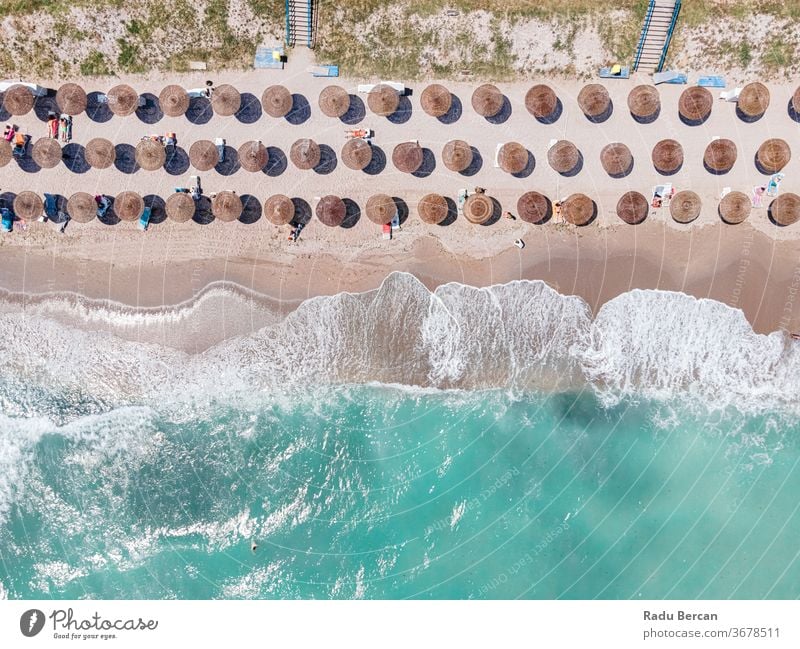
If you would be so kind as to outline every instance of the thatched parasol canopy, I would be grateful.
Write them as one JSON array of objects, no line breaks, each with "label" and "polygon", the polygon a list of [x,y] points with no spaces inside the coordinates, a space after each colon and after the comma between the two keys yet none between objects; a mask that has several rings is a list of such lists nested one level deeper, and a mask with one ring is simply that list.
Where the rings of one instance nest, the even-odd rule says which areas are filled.
[{"label": "thatched parasol canopy", "polygon": [[124,191],[116,196],[113,205],[115,214],[123,221],[135,221],[142,215],[145,206],[143,198],[137,193],[132,191]]},{"label": "thatched parasol canopy", "polygon": [[127,116],[133,114],[138,107],[139,95],[132,87],[126,84],[120,84],[111,88],[107,94],[109,108],[116,116]]},{"label": "thatched parasol canopy", "polygon": [[473,93],[471,100],[473,108],[477,114],[486,117],[493,117],[498,114],[502,110],[505,100],[503,93],[495,86],[491,84],[485,84],[478,87]]},{"label": "thatched parasol canopy", "polygon": [[194,216],[196,208],[194,200],[189,193],[181,192],[175,192],[168,197],[166,201],[165,208],[167,216],[172,220],[181,223],[191,220]]},{"label": "thatched parasol canopy", "polygon": [[493,202],[489,197],[482,193],[476,193],[471,195],[467,198],[463,208],[464,214],[468,221],[474,224],[481,224],[485,223],[492,217],[494,208]]},{"label": "thatched parasol canopy", "polygon": [[223,222],[231,222],[239,219],[242,213],[243,207],[241,199],[235,192],[226,190],[217,193],[212,200],[212,213],[215,218]]},{"label": "thatched parasol canopy", "polygon": [[544,119],[550,117],[556,110],[558,103],[558,98],[556,94],[550,86],[543,84],[538,84],[531,87],[526,94],[525,99],[525,106],[529,113],[538,119]]},{"label": "thatched parasol canopy", "polygon": [[56,102],[61,113],[65,113],[71,115],[77,115],[85,111],[87,106],[87,95],[84,89],[79,85],[75,83],[67,83],[60,86],[56,94]]},{"label": "thatched parasol canopy", "polygon": [[767,87],[761,82],[753,82],[744,86],[739,95],[737,106],[738,110],[746,116],[751,118],[763,115],[766,111],[770,103],[770,93]]},{"label": "thatched parasol canopy", "polygon": [[649,211],[649,204],[647,198],[639,192],[633,191],[629,191],[622,195],[617,203],[616,210],[617,214],[621,220],[630,225],[636,225],[641,223],[647,218]]},{"label": "thatched parasol canopy", "polygon": [[166,153],[164,145],[157,141],[149,139],[139,141],[136,147],[135,158],[137,163],[141,168],[149,171],[153,171],[163,168],[166,158]]},{"label": "thatched parasol canopy", "polygon": [[241,106],[241,96],[238,90],[230,84],[223,84],[214,87],[211,96],[211,103],[213,111],[220,116],[231,116],[237,113]]},{"label": "thatched parasol canopy", "polygon": [[78,192],[71,195],[67,203],[67,212],[72,220],[79,223],[87,223],[91,221],[96,217],[97,211],[97,205],[92,195],[85,192]]},{"label": "thatched parasol canopy", "polygon": [[587,225],[593,218],[595,214],[595,205],[593,200],[584,194],[576,193],[569,196],[563,203],[561,207],[562,214],[565,220],[570,223],[579,226]]},{"label": "thatched parasol canopy", "polygon": [[633,164],[633,157],[631,151],[625,144],[617,142],[606,145],[601,151],[600,156],[601,164],[607,174],[613,177],[620,177],[628,174]]},{"label": "thatched parasol canopy", "polygon": [[116,151],[114,146],[109,140],[102,138],[93,138],[86,144],[84,156],[90,166],[97,169],[104,169],[113,165],[116,159]]},{"label": "thatched parasol canopy", "polygon": [[36,164],[43,168],[54,168],[62,161],[62,150],[58,140],[47,137],[43,137],[35,141],[32,148],[32,157]]},{"label": "thatched parasol canopy", "polygon": [[279,118],[284,117],[291,111],[293,104],[292,96],[289,90],[283,85],[273,85],[266,88],[262,94],[261,102],[264,112],[274,118]]},{"label": "thatched parasol canopy", "polygon": [[338,227],[342,225],[346,215],[346,206],[343,200],[337,196],[333,195],[325,195],[319,202],[316,207],[316,214],[318,219],[327,226],[332,227]]},{"label": "thatched parasol canopy", "polygon": [[3,108],[14,116],[18,116],[25,115],[33,109],[35,99],[31,90],[26,86],[19,84],[15,84],[5,91],[3,98]]},{"label": "thatched parasol canopy", "polygon": [[342,149],[342,160],[347,167],[354,170],[362,170],[368,166],[372,160],[373,152],[371,145],[366,141],[360,138],[352,138],[345,143]]},{"label": "thatched parasol canopy", "polygon": [[719,204],[719,214],[723,221],[730,224],[738,224],[744,221],[749,215],[752,208],[752,203],[750,198],[745,193],[738,191],[731,191],[723,197]]},{"label": "thatched parasol canopy", "polygon": [[610,106],[611,100],[608,91],[603,85],[594,83],[585,85],[581,90],[578,96],[578,103],[581,109],[587,117],[596,118],[607,112]]},{"label": "thatched parasol canopy", "polygon": [[368,105],[371,111],[377,115],[382,116],[390,116],[398,109],[399,105],[400,97],[398,92],[390,86],[382,84],[378,84],[368,93],[367,100]]},{"label": "thatched parasol canopy", "polygon": [[295,216],[295,207],[293,201],[287,196],[280,194],[270,196],[265,202],[263,209],[265,217],[273,224],[278,226],[289,224]]},{"label": "thatched parasol canopy", "polygon": [[188,109],[190,104],[190,99],[186,90],[180,85],[172,84],[163,88],[159,96],[159,104],[163,113],[168,116],[177,117],[184,115]]},{"label": "thatched parasol canopy", "polygon": [[462,172],[468,168],[472,163],[473,159],[473,152],[471,147],[466,141],[460,140],[451,140],[444,145],[442,152],[442,159],[446,168],[454,172]]},{"label": "thatched parasol canopy", "polygon": [[347,113],[350,108],[350,98],[349,94],[343,87],[336,85],[328,85],[320,93],[318,101],[320,109],[326,116],[331,117],[340,118]]},{"label": "thatched parasol canopy", "polygon": [[290,150],[290,158],[293,164],[298,168],[302,170],[307,170],[312,169],[320,163],[321,157],[321,151],[319,146],[314,140],[307,138],[303,138],[294,142]]},{"label": "thatched parasol canopy", "polygon": [[508,142],[502,145],[498,154],[498,161],[501,169],[510,174],[519,174],[527,167],[529,159],[529,152],[524,146],[516,142]]},{"label": "thatched parasol canopy", "polygon": [[580,153],[576,146],[571,142],[566,140],[558,140],[548,151],[547,156],[550,166],[556,171],[561,174],[565,174],[574,170],[579,163],[580,159]]},{"label": "thatched parasol canopy", "polygon": [[653,149],[652,154],[652,161],[656,170],[663,174],[671,174],[676,172],[683,164],[684,158],[682,146],[676,140],[670,139],[666,139],[658,142]]},{"label": "thatched parasol canopy", "polygon": [[12,144],[4,139],[0,138],[0,167],[7,165],[13,157],[12,150]]},{"label": "thatched parasol canopy", "polygon": [[774,138],[765,141],[759,148],[756,155],[757,162],[763,170],[771,174],[781,171],[789,162],[791,158],[791,150],[786,140]]},{"label": "thatched parasol canopy", "polygon": [[657,114],[660,109],[660,96],[657,88],[651,85],[643,84],[633,88],[629,94],[627,101],[629,110],[635,117],[643,119],[649,118]]},{"label": "thatched parasol canopy", "polygon": [[367,202],[365,210],[367,218],[375,224],[382,225],[390,223],[397,214],[397,206],[391,196],[384,194],[377,194],[370,197]]},{"label": "thatched parasol canopy", "polygon": [[675,194],[670,201],[670,212],[672,217],[676,222],[683,223],[689,223],[695,220],[700,214],[702,203],[698,194],[689,190],[684,190]]},{"label": "thatched parasol canopy", "polygon": [[431,84],[424,89],[421,96],[421,105],[423,110],[429,115],[437,118],[446,115],[452,106],[452,96],[449,90],[444,86],[440,84]]},{"label": "thatched parasol canopy", "polygon": [[447,201],[443,195],[432,193],[423,196],[418,205],[418,212],[420,217],[423,222],[429,225],[437,225],[443,222],[447,218],[449,210]]},{"label": "thatched parasol canopy", "polygon": [[238,150],[238,154],[241,167],[247,171],[254,172],[260,172],[266,165],[269,157],[266,147],[259,141],[250,141],[241,145]]},{"label": "thatched parasol canopy", "polygon": [[415,142],[404,142],[395,146],[392,155],[392,161],[394,165],[399,171],[407,173],[413,173],[419,169],[423,161],[423,152],[421,147]]},{"label": "thatched parasol canopy", "polygon": [[530,191],[525,193],[518,199],[517,206],[517,211],[520,218],[527,223],[538,224],[545,222],[552,213],[552,205],[550,199],[545,195],[535,191]]},{"label": "thatched parasol canopy", "polygon": [[207,171],[215,167],[219,161],[219,156],[217,148],[213,141],[206,140],[198,140],[193,143],[189,150],[189,156],[192,166],[201,171]]},{"label": "thatched parasol canopy", "polygon": [[737,158],[737,149],[735,143],[728,139],[721,138],[711,141],[706,148],[704,155],[704,165],[710,170],[716,173],[726,173],[731,170]]},{"label": "thatched parasol canopy", "polygon": [[793,193],[784,193],[773,200],[769,207],[769,213],[773,221],[780,225],[785,226],[791,225],[800,220],[800,196]]},{"label": "thatched parasol canopy", "polygon": [[684,90],[681,95],[679,101],[679,114],[686,120],[690,122],[699,122],[704,120],[710,115],[713,104],[713,98],[710,92],[707,88],[699,86],[693,86]]},{"label": "thatched parasol canopy", "polygon": [[44,207],[42,198],[36,193],[29,191],[23,191],[14,198],[13,205],[14,214],[19,218],[27,221],[37,219],[42,216]]},{"label": "thatched parasol canopy", "polygon": [[795,113],[800,114],[800,85],[795,91],[792,98],[791,103],[792,103],[792,107]]}]

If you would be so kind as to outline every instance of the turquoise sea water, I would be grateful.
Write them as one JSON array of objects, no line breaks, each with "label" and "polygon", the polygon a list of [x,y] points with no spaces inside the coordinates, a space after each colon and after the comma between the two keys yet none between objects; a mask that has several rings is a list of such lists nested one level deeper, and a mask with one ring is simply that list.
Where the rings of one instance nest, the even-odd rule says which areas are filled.
[{"label": "turquoise sea water", "polygon": [[[273,328],[193,356],[104,334],[76,331],[55,340],[43,315],[26,321],[27,332],[49,342],[27,356],[0,348],[0,563],[0,596],[15,598],[789,598],[800,596],[800,426],[792,408],[794,395],[780,399],[763,386],[790,374],[793,351],[775,338],[746,334],[766,366],[745,366],[690,340],[699,362],[682,361],[667,375],[656,348],[619,350],[620,323],[604,331],[610,312],[597,314],[559,354],[567,355],[555,367],[538,347],[514,353],[525,369],[502,373],[496,346],[484,364],[504,385],[477,385],[474,362],[489,344],[454,362],[458,344],[431,352],[431,308],[425,308],[419,330],[427,348],[406,340],[401,364],[372,349],[385,361],[371,369],[377,377],[418,375],[422,351],[427,387],[331,379],[330,362],[301,383],[286,385],[283,367],[271,354],[265,379],[260,336],[285,342],[286,331]],[[694,330],[704,309],[733,331],[740,317],[679,295],[668,307],[671,314],[692,307]],[[749,389],[763,409],[746,402],[738,371],[755,373]],[[723,372],[726,397],[708,398],[715,385],[711,363]],[[320,342],[306,335],[309,364],[320,354]],[[577,363],[582,377],[566,385],[551,378],[569,376]],[[628,300],[619,311],[631,320],[641,316]],[[351,321],[342,319],[338,345],[345,345]],[[557,319],[562,336],[571,318],[562,307]],[[484,293],[469,298],[460,287],[459,303],[479,303]],[[544,296],[520,286],[542,308]],[[530,372],[536,363],[548,365],[548,372]],[[404,318],[414,307],[402,300]],[[635,365],[621,369],[623,356]],[[69,365],[77,352],[83,362]]]}]

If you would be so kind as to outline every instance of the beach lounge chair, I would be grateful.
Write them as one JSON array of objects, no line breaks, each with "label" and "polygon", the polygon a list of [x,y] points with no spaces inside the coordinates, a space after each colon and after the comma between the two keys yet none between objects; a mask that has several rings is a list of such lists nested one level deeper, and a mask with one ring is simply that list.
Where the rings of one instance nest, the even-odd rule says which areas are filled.
[{"label": "beach lounge chair", "polygon": [[145,231],[148,229],[150,221],[152,210],[151,206],[146,206],[141,216],[140,217],[138,225],[141,230]]},{"label": "beach lounge chair", "polygon": [[261,46],[257,47],[254,58],[254,68],[259,69],[283,69],[286,56],[284,48],[280,45],[274,46]]},{"label": "beach lounge chair", "polygon": [[699,77],[696,85],[703,87],[720,88],[724,88],[726,84],[724,77],[720,75],[707,75]]},{"label": "beach lounge chair", "polygon": [[780,182],[785,178],[785,174],[781,173],[777,173],[772,175],[768,184],[766,192],[767,196],[771,197],[775,197],[778,195]]},{"label": "beach lounge chair", "polygon": [[103,195],[98,195],[94,197],[98,205],[97,209],[96,214],[98,218],[103,218],[108,211],[111,205],[111,200],[107,196]]},{"label": "beach lounge chair", "polygon": [[187,90],[187,95],[191,98],[202,98],[200,97],[210,98],[211,94],[211,87],[201,87],[203,88],[198,88]]},{"label": "beach lounge chair", "polygon": [[15,157],[24,157],[26,153],[27,145],[29,138],[27,135],[18,131],[14,137],[14,146],[12,152]]},{"label": "beach lounge chair", "polygon": [[677,71],[664,71],[666,72],[654,73],[653,76],[653,82],[655,86],[662,83],[677,84],[686,84],[688,80],[687,74]]},{"label": "beach lounge chair", "polygon": [[58,216],[58,211],[56,197],[53,195],[48,193],[44,193],[45,200],[44,203],[44,209],[45,219],[51,219],[56,220]]},{"label": "beach lounge chair", "polygon": [[722,100],[730,102],[738,102],[739,96],[742,90],[742,87],[737,87],[728,91],[724,91],[720,93],[719,98]]},{"label": "beach lounge chair", "polygon": [[468,189],[463,188],[459,190],[457,208],[459,216],[463,214],[463,207],[465,202],[469,195]]},{"label": "beach lounge chair", "polygon": [[666,183],[664,184],[658,185],[653,188],[653,194],[651,204],[652,208],[668,207],[671,197],[675,194],[674,189],[671,183]]},{"label": "beach lounge chair", "polygon": [[339,69],[337,65],[317,65],[315,66],[311,66],[306,70],[311,73],[313,77],[339,77]]},{"label": "beach lounge chair", "polygon": [[384,224],[382,227],[382,238],[384,239],[391,240],[392,236],[392,228],[390,224]]},{"label": "beach lounge chair", "polygon": [[225,160],[225,154],[226,140],[223,138],[215,138],[215,143],[218,153],[218,162],[222,164]]},{"label": "beach lounge chair", "polygon": [[505,143],[497,143],[494,158],[493,165],[496,169],[500,167],[499,160],[499,154],[504,144]]},{"label": "beach lounge chair", "polygon": [[752,200],[752,206],[755,208],[759,208],[763,207],[763,196],[766,191],[767,187],[764,185],[753,187]]},{"label": "beach lounge chair", "polygon": [[614,66],[600,68],[598,73],[600,78],[609,79],[628,79],[630,76],[630,68],[627,66],[623,67],[619,65],[612,65]]},{"label": "beach lounge chair", "polygon": [[13,220],[14,220],[12,212],[6,207],[2,207],[0,210],[0,215],[1,219],[0,229],[4,232],[11,232],[13,227]]}]

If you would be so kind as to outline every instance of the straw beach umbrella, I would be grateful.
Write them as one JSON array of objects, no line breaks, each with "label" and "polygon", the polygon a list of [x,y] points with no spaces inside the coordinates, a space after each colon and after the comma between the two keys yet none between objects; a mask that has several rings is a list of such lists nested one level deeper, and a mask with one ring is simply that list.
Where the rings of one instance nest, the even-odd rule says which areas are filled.
[{"label": "straw beach umbrella", "polygon": [[633,191],[629,191],[622,195],[617,203],[616,210],[617,214],[621,220],[630,225],[636,225],[642,223],[648,215],[649,211],[649,204],[647,198],[639,192]]},{"label": "straw beach umbrella", "polygon": [[85,192],[78,192],[71,195],[67,202],[67,212],[72,220],[78,223],[88,223],[95,219],[97,212],[97,205],[92,195]]},{"label": "straw beach umbrella", "polygon": [[694,221],[700,214],[702,202],[698,194],[689,190],[684,190],[675,194],[670,202],[670,213],[672,217],[676,222],[685,224]]},{"label": "straw beach umbrella", "polygon": [[343,87],[336,85],[328,85],[320,93],[318,101],[321,111],[328,117],[340,118],[346,114],[350,108],[350,98],[349,94]]},{"label": "straw beach umbrella", "polygon": [[243,208],[241,199],[235,192],[226,190],[218,192],[213,198],[211,206],[213,216],[217,219],[223,222],[231,222],[237,220],[241,216]]},{"label": "straw beach umbrella", "polygon": [[738,110],[747,118],[756,118],[762,116],[766,111],[770,103],[770,93],[767,87],[763,83],[757,82],[746,84],[739,95],[737,106]]},{"label": "straw beach umbrella", "polygon": [[665,175],[669,175],[678,171],[683,164],[684,156],[682,146],[676,140],[670,139],[665,139],[657,143],[654,147],[652,153],[652,161],[655,168],[658,172]]},{"label": "straw beach umbrella", "polygon": [[168,116],[173,117],[178,117],[184,115],[188,109],[190,104],[190,99],[186,90],[181,85],[172,84],[163,88],[159,96],[159,104],[163,113]]},{"label": "straw beach umbrella", "polygon": [[13,210],[15,215],[19,218],[28,221],[37,219],[42,216],[44,207],[42,198],[36,193],[29,191],[22,191],[13,199]]},{"label": "straw beach umbrella", "polygon": [[65,113],[73,116],[78,115],[86,110],[87,104],[87,95],[84,89],[79,85],[75,83],[67,83],[60,86],[56,94],[56,102],[61,113]]},{"label": "straw beach umbrella", "polygon": [[463,210],[464,214],[468,221],[474,224],[484,224],[492,217],[494,209],[493,201],[483,193],[476,193],[469,196],[466,200]]},{"label": "straw beach umbrella", "polygon": [[503,93],[495,86],[491,84],[483,84],[476,89],[472,95],[471,101],[473,108],[478,115],[488,118],[496,116],[502,110],[505,100]]},{"label": "straw beach umbrella", "polygon": [[0,167],[7,165],[11,160],[13,156],[11,143],[4,139],[0,138]]},{"label": "straw beach umbrella", "polygon": [[423,152],[421,147],[415,142],[404,142],[395,146],[392,155],[392,161],[395,167],[400,171],[406,173],[413,173],[419,169],[423,161]]},{"label": "straw beach umbrella", "polygon": [[348,168],[359,171],[364,169],[372,162],[373,153],[371,145],[366,141],[360,138],[354,138],[347,141],[342,148],[342,160]]},{"label": "straw beach umbrella", "polygon": [[219,161],[219,155],[218,150],[214,142],[207,140],[198,140],[193,143],[189,150],[189,156],[191,165],[200,171],[207,171],[215,167]]},{"label": "straw beach umbrella", "polygon": [[792,98],[791,102],[793,110],[796,114],[800,114],[800,86],[795,91]]},{"label": "straw beach umbrella", "polygon": [[120,84],[115,86],[107,93],[108,105],[109,109],[116,115],[121,117],[128,116],[134,113],[138,107],[139,95],[132,87],[126,84]]},{"label": "straw beach umbrella", "polygon": [[651,85],[644,84],[636,86],[632,89],[628,96],[627,102],[630,113],[636,118],[643,120],[652,119],[660,110],[660,97],[658,89]]},{"label": "straw beach umbrella", "polygon": [[393,87],[383,84],[379,84],[374,86],[367,96],[367,102],[371,111],[377,115],[386,117],[391,115],[398,109],[400,98],[399,94]]},{"label": "straw beach umbrella", "polygon": [[166,160],[166,153],[164,145],[157,141],[149,139],[139,141],[136,147],[135,158],[137,164],[143,169],[150,171],[154,171],[163,167]]},{"label": "straw beach umbrella", "polygon": [[471,147],[466,141],[460,140],[451,140],[444,145],[442,152],[442,159],[446,168],[454,172],[463,172],[473,163],[473,152]]},{"label": "straw beach umbrella", "polygon": [[531,87],[526,94],[525,99],[525,106],[529,113],[539,120],[545,119],[552,116],[556,111],[558,104],[558,98],[556,94],[549,85],[542,84],[538,84]]},{"label": "straw beach umbrella", "polygon": [[432,193],[423,196],[418,205],[418,212],[420,217],[423,222],[429,225],[438,225],[447,219],[449,210],[447,201],[443,195]]},{"label": "straw beach umbrella", "polygon": [[529,152],[524,146],[516,142],[508,142],[502,145],[498,154],[498,161],[501,169],[510,174],[519,174],[527,167],[529,159]]},{"label": "straw beach umbrella", "polygon": [[784,193],[773,200],[769,207],[769,213],[773,221],[779,225],[786,226],[796,223],[800,218],[800,196],[793,193]]},{"label": "straw beach umbrella", "polygon": [[290,150],[290,158],[293,164],[299,169],[304,170],[308,170],[312,169],[318,165],[321,159],[321,151],[319,146],[313,139],[303,138],[294,142]]},{"label": "straw beach umbrella", "polygon": [[242,168],[250,172],[257,172],[263,170],[268,160],[268,153],[266,147],[259,141],[250,141],[241,145],[238,150],[239,160]]},{"label": "straw beach umbrella", "polygon": [[367,218],[374,223],[378,225],[384,225],[390,223],[397,214],[397,206],[393,199],[389,195],[383,194],[377,194],[370,197],[367,202],[365,210]]},{"label": "straw beach umbrella", "polygon": [[560,174],[566,174],[571,172],[578,166],[580,159],[580,153],[576,146],[571,142],[566,140],[559,140],[549,149],[547,154],[548,162],[553,169]]},{"label": "straw beach umbrella", "polygon": [[723,197],[719,204],[719,214],[723,221],[729,224],[738,224],[744,221],[749,216],[752,206],[751,198],[739,191],[731,191]]},{"label": "straw beach umbrella", "polygon": [[325,195],[319,202],[316,207],[316,214],[318,219],[325,225],[331,227],[338,227],[342,225],[346,215],[346,206],[343,200],[337,196],[333,195]]},{"label": "straw beach umbrella", "polygon": [[735,143],[728,139],[720,138],[709,143],[704,154],[704,164],[708,170],[718,174],[726,173],[730,171],[734,164],[737,158],[737,149]]},{"label": "straw beach umbrella", "polygon": [[274,118],[278,118],[285,117],[291,110],[293,103],[292,95],[288,89],[282,85],[273,85],[266,88],[262,94],[261,102],[264,112]]},{"label": "straw beach umbrella", "polygon": [[123,191],[115,197],[113,206],[115,214],[123,221],[135,221],[142,215],[145,206],[143,198],[137,193],[132,191]]},{"label": "straw beach umbrella", "polygon": [[587,225],[594,218],[596,209],[593,200],[584,194],[576,193],[569,196],[563,203],[561,207],[563,217],[568,222],[574,225],[581,226]]},{"label": "straw beach umbrella", "polygon": [[93,138],[86,144],[84,157],[90,166],[97,169],[104,169],[113,165],[116,159],[116,151],[114,146],[109,140],[102,138]]},{"label": "straw beach umbrella", "polygon": [[552,213],[552,205],[550,199],[545,195],[535,191],[530,191],[525,193],[518,199],[517,206],[517,211],[520,218],[527,223],[536,224],[540,224],[548,220]]},{"label": "straw beach umbrella", "polygon": [[607,145],[601,150],[600,157],[601,165],[608,175],[614,177],[621,177],[627,175],[630,171],[633,165],[633,157],[629,148],[624,143],[612,143]]},{"label": "straw beach umbrella", "polygon": [[603,85],[594,83],[585,85],[581,90],[578,96],[578,104],[585,115],[591,119],[595,119],[605,114],[610,109],[611,101],[608,91]]},{"label": "straw beach umbrella", "polygon": [[767,173],[772,174],[779,172],[788,164],[791,158],[791,150],[787,142],[783,139],[773,138],[765,141],[759,148],[756,155],[756,160],[761,169]]},{"label": "straw beach umbrella", "polygon": [[34,144],[32,148],[32,157],[36,164],[43,168],[54,168],[62,161],[62,150],[58,141],[48,137],[44,137],[38,139]]},{"label": "straw beach umbrella", "polygon": [[431,84],[424,89],[421,96],[421,105],[423,110],[429,115],[437,118],[446,115],[452,106],[452,96],[449,90],[444,86],[440,84]]},{"label": "straw beach umbrella", "polygon": [[295,208],[294,204],[290,198],[281,194],[271,195],[265,202],[263,209],[265,217],[273,224],[279,226],[289,224],[295,216]]},{"label": "straw beach umbrella", "polygon": [[713,106],[713,98],[710,92],[705,87],[697,86],[693,86],[684,90],[681,95],[679,101],[679,114],[687,121],[691,123],[696,123],[704,121],[710,114]]},{"label": "straw beach umbrella", "polygon": [[222,85],[214,87],[211,96],[211,103],[214,113],[220,116],[231,116],[237,113],[241,106],[241,96],[238,90],[230,84],[223,84]]},{"label": "straw beach umbrella", "polygon": [[3,108],[14,116],[18,116],[25,115],[33,109],[35,99],[31,90],[26,86],[19,84],[15,84],[5,91],[3,98]]},{"label": "straw beach umbrella", "polygon": [[188,193],[180,192],[175,192],[168,197],[166,201],[165,208],[167,216],[172,220],[179,223],[187,222],[193,218],[196,208],[194,199]]}]

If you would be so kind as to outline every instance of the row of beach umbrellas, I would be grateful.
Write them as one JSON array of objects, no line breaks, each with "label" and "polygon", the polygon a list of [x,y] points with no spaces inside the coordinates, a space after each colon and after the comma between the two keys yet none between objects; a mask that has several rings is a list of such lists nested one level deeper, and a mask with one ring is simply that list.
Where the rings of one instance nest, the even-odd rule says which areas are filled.
[{"label": "row of beach umbrellas", "polygon": [[[546,223],[557,210],[566,222],[580,226],[591,224],[597,213],[597,205],[589,196],[577,192],[556,205],[544,194],[529,190],[518,199],[517,211],[521,220],[534,224]],[[731,191],[722,198],[718,206],[718,214],[725,223],[740,224],[749,216],[752,208],[751,198],[741,191]],[[650,204],[644,195],[634,190],[622,195],[616,204],[616,213],[623,222],[633,225],[643,222],[649,214]],[[440,224],[447,220],[454,208],[454,203],[443,195],[432,193],[421,198],[417,208],[420,219],[430,225]],[[474,193],[464,201],[463,214],[472,224],[483,224],[498,215],[499,203],[484,193]],[[669,208],[673,220],[682,223],[690,223],[700,215],[702,202],[698,194],[690,190],[683,190],[672,196]],[[232,191],[221,191],[211,197],[211,212],[216,219],[225,222],[239,220],[244,208],[241,197]],[[295,202],[288,196],[277,194],[269,197],[263,205],[264,216],[274,225],[290,224],[298,214]],[[774,199],[769,207],[769,213],[773,221],[784,226],[800,221],[800,196],[786,192]],[[387,194],[375,194],[368,199],[365,208],[366,218],[379,225],[389,224],[398,213],[397,201]],[[316,207],[316,215],[323,224],[332,227],[340,227],[347,217],[347,206],[344,199],[334,195],[328,195],[321,198]],[[122,221],[136,221],[146,208],[144,198],[134,191],[123,191],[113,201],[113,211]],[[96,218],[97,206],[93,195],[78,191],[67,200],[67,212],[75,222],[86,223]],[[196,202],[188,193],[176,192],[165,200],[165,210],[168,217],[177,222],[187,222],[195,216]],[[24,190],[13,199],[14,213],[23,220],[39,219],[43,211],[43,200],[38,194]]]},{"label": "row of beach umbrellas", "polygon": [[[691,86],[682,91],[678,105],[679,115],[689,124],[703,123],[711,113],[714,102],[711,92],[705,87]],[[561,101],[553,88],[545,84],[535,84],[525,95],[525,105],[529,113],[539,120],[551,122],[559,117]],[[644,84],[635,86],[629,93],[627,101],[629,110],[635,119],[645,121],[653,120],[660,114],[661,104],[659,92],[655,86]],[[588,119],[600,121],[613,110],[609,91],[602,84],[590,83],[583,87],[576,98],[579,106]],[[743,86],[737,101],[737,110],[745,121],[757,119],[765,113],[770,103],[770,92],[762,82],[754,82]],[[493,84],[482,84],[473,91],[471,99],[473,110],[483,117],[492,118],[503,112],[508,100],[501,90]],[[453,107],[453,95],[443,84],[430,84],[421,93],[420,101],[422,109],[433,117],[444,117]],[[390,116],[400,109],[400,93],[388,84],[376,84],[366,96],[370,111],[379,116]],[[291,92],[284,85],[271,85],[262,92],[261,103],[264,113],[275,118],[286,117],[294,106]],[[351,95],[344,87],[330,84],[321,91],[318,102],[321,110],[326,116],[341,118],[351,109]],[[241,93],[229,83],[213,87],[210,98],[212,108],[218,116],[231,116],[238,112],[242,106]],[[128,84],[118,84],[106,93],[109,108],[115,115],[126,116],[135,112],[139,104],[139,94]],[[159,104],[165,115],[176,117],[185,114],[190,105],[190,94],[181,86],[171,83],[159,93]],[[76,83],[66,83],[56,91],[56,102],[61,112],[76,115],[86,110],[88,98],[84,89]],[[3,93],[2,106],[12,115],[24,115],[33,109],[36,97],[27,85],[15,84]],[[790,100],[794,111],[800,115],[800,87]]]},{"label": "row of beach umbrellas", "polygon": [[[755,156],[756,165],[761,171],[771,174],[781,171],[791,160],[791,148],[784,139],[771,138],[761,144]],[[711,173],[722,174],[730,171],[738,157],[736,144],[727,138],[716,138],[707,145],[703,159],[704,165]],[[666,139],[658,142],[652,150],[652,162],[656,170],[665,175],[675,174],[684,164],[683,146],[675,139]],[[575,144],[567,140],[557,140],[547,151],[548,164],[558,173],[568,175],[579,169],[583,156]],[[600,152],[600,163],[610,177],[623,177],[631,171],[634,161],[632,152],[623,142],[607,144]],[[450,140],[442,148],[442,160],[446,168],[454,172],[464,172],[472,165],[475,153],[472,146],[464,140]],[[517,142],[506,142],[498,150],[498,165],[509,174],[519,174],[529,166],[530,153],[525,146]],[[424,151],[417,141],[396,144],[392,153],[392,163],[400,172],[413,173],[423,167]],[[290,161],[301,170],[315,169],[322,161],[321,146],[311,138],[300,138],[290,148]],[[352,170],[364,170],[373,160],[373,147],[363,139],[353,137],[344,144],[341,153],[344,164]],[[166,151],[163,143],[146,138],[137,144],[135,154],[136,163],[144,170],[159,170],[166,163]],[[103,138],[94,138],[85,145],[84,159],[92,168],[103,169],[115,164],[116,150],[113,143]],[[238,148],[238,157],[242,168],[251,172],[262,171],[270,159],[267,147],[261,141],[248,141]],[[188,152],[190,164],[200,171],[208,171],[219,163],[218,145],[209,140],[198,140],[191,145]],[[53,168],[62,161],[62,150],[58,140],[43,137],[33,143],[31,156],[41,168]],[[12,144],[0,139],[0,167],[12,160]]]}]

